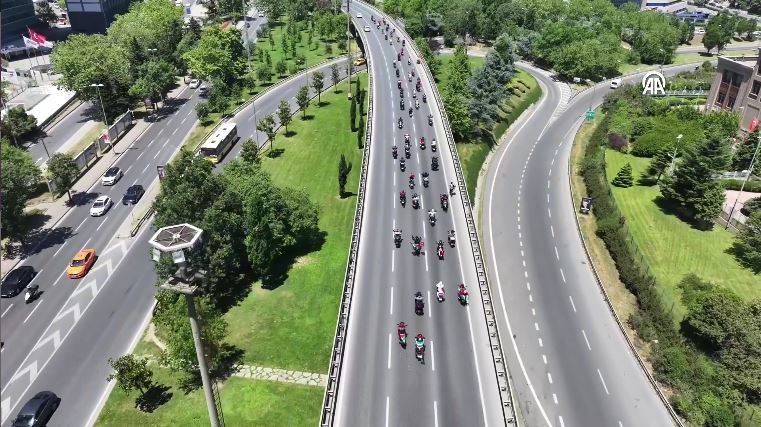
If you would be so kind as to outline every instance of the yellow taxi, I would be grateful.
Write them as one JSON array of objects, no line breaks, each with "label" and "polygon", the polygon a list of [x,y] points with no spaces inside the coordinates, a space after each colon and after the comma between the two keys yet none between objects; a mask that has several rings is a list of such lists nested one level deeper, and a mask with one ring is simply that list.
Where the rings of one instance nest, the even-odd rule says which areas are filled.
[{"label": "yellow taxi", "polygon": [[67,276],[72,279],[81,278],[87,274],[94,263],[96,258],[96,253],[95,249],[84,249],[80,251],[73,257],[71,262],[67,269]]},{"label": "yellow taxi", "polygon": [[354,65],[357,66],[365,65],[366,63],[366,59],[363,57],[359,57],[354,61]]}]

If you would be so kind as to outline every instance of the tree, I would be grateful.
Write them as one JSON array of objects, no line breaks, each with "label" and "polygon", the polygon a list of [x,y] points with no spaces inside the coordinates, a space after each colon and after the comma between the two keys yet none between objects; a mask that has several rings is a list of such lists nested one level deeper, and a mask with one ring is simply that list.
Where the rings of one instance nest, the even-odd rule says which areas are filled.
[{"label": "tree", "polygon": [[511,36],[506,33],[501,33],[496,39],[493,46],[495,51],[501,58],[503,62],[512,66],[514,62],[516,54],[516,49],[515,42]]},{"label": "tree", "polygon": [[348,178],[350,172],[352,167],[351,163],[346,161],[345,157],[342,153],[341,155],[338,167],[338,173],[339,195],[341,198],[345,197],[345,188]]},{"label": "tree", "polygon": [[47,170],[51,181],[54,185],[59,195],[66,191],[71,202],[70,189],[78,177],[80,172],[72,156],[67,153],[54,153],[47,162]]},{"label": "tree", "polygon": [[65,41],[58,43],[51,56],[52,67],[62,76],[57,82],[58,86],[77,93],[80,98],[84,100],[99,102],[98,93],[90,85],[95,83],[105,85],[99,90],[108,116],[113,117],[130,106],[133,100],[128,96],[130,87],[133,81],[133,76],[129,60],[130,56],[125,48],[112,42],[111,38],[97,34],[93,35],[73,34]]},{"label": "tree", "polygon": [[257,130],[266,133],[267,137],[270,142],[270,150],[271,152],[275,136],[275,120],[273,115],[269,114],[262,119],[257,123]]},{"label": "tree", "polygon": [[315,72],[312,74],[312,78],[311,82],[312,86],[318,95],[318,106],[322,103],[320,98],[321,92],[324,86],[324,74],[321,72]]},{"label": "tree", "polygon": [[326,55],[331,56],[333,53],[333,48],[332,43],[328,42],[325,42],[324,50]]},{"label": "tree", "polygon": [[453,133],[457,139],[461,139],[470,133],[473,127],[468,107],[467,98],[461,94],[449,89],[442,90],[442,98],[447,116]]},{"label": "tree", "polygon": [[705,27],[705,33],[703,36],[703,44],[707,51],[709,51],[716,47],[719,52],[731,41],[735,25],[734,19],[729,13],[722,11],[710,20]]},{"label": "tree", "polygon": [[241,157],[245,162],[252,163],[258,163],[259,159],[258,155],[260,150],[258,145],[252,138],[248,138],[243,144],[241,150]]},{"label": "tree", "polygon": [[744,215],[749,216],[754,212],[761,211],[761,196],[747,200],[743,205],[741,211]]},{"label": "tree", "polygon": [[116,380],[119,387],[127,394],[136,389],[143,395],[149,390],[153,383],[153,373],[148,367],[146,358],[139,358],[131,354],[127,354],[116,359],[111,358],[107,359],[109,364],[115,371],[107,376],[107,381]]},{"label": "tree", "polygon": [[287,70],[287,65],[285,61],[283,60],[279,60],[276,64],[275,68],[277,73],[282,77],[285,73]]},{"label": "tree", "polygon": [[242,44],[240,31],[234,27],[224,30],[220,26],[212,25],[204,29],[196,47],[184,54],[183,58],[187,61],[188,67],[197,76],[204,79],[219,81],[229,84],[234,82],[245,73],[246,65],[246,55]]},{"label": "tree", "polygon": [[[117,15],[107,30],[107,37],[115,44],[126,50],[134,72],[142,64],[147,57],[168,61],[179,68],[180,64],[175,55],[175,51],[183,36],[183,11],[170,2],[162,0],[149,0],[136,3],[127,12]],[[155,49],[149,55],[147,49]],[[139,57],[143,58],[139,61],[134,60]]]},{"label": "tree", "polygon": [[207,101],[203,101],[205,102],[200,102],[196,104],[195,109],[197,117],[202,123],[206,123],[210,113],[210,108]]},{"label": "tree", "polygon": [[42,21],[48,24],[51,24],[57,21],[58,17],[48,2],[41,3],[35,3],[35,12],[38,18]]},{"label": "tree", "polygon": [[271,32],[269,32],[268,37],[270,48],[270,50],[274,50],[275,43],[274,38],[274,34]]},{"label": "tree", "polygon": [[630,163],[627,162],[619,171],[612,181],[611,183],[616,186],[626,188],[631,187],[633,184],[632,168]]},{"label": "tree", "polygon": [[272,77],[272,73],[270,67],[265,64],[261,64],[258,68],[257,66],[256,72],[257,78],[260,82],[265,83],[270,81]]},{"label": "tree", "polygon": [[363,115],[359,115],[359,121],[357,129],[357,145],[359,149],[362,149],[363,147],[364,140],[366,127],[365,126],[365,120]]},{"label": "tree", "polygon": [[286,33],[284,32],[281,37],[281,49],[283,53],[283,57],[287,59],[289,49],[288,48],[288,42],[286,37]]},{"label": "tree", "polygon": [[292,116],[291,108],[289,103],[286,99],[282,99],[279,104],[277,113],[281,125],[285,127],[285,135],[288,136],[288,130],[287,125],[291,122]]},{"label": "tree", "polygon": [[37,130],[37,121],[35,117],[31,115],[28,115],[23,106],[16,106],[16,107],[9,109],[5,117],[0,124],[0,130],[3,134],[11,137],[16,146],[20,145],[19,139]]},{"label": "tree", "polygon": [[24,150],[11,146],[6,139],[2,139],[0,148],[1,162],[3,169],[0,175],[0,201],[0,215],[2,234],[14,240],[21,240],[25,233],[23,225],[24,208],[41,178],[41,172],[32,159],[29,153]]},{"label": "tree", "polygon": [[175,84],[175,75],[176,71],[173,65],[163,60],[151,60],[142,66],[138,77],[130,88],[130,94],[143,99],[148,98],[154,100],[159,99],[163,100],[165,96]]},{"label": "tree", "polygon": [[757,274],[761,272],[761,209],[751,213],[745,224],[746,228],[739,233],[736,237],[732,248],[735,255],[738,260]]},{"label": "tree", "polygon": [[356,110],[356,101],[357,100],[354,99],[350,100],[350,127],[351,131],[355,131],[356,115],[357,117]]},{"label": "tree", "polygon": [[433,76],[436,77],[441,70],[441,62],[437,55],[434,54],[431,49],[426,38],[422,37],[415,38],[415,43],[428,66]]},{"label": "tree", "polygon": [[[732,170],[736,171],[749,170],[752,160],[760,141],[759,135],[759,129],[752,132],[745,141],[740,141],[738,144],[731,161]],[[761,175],[761,154],[757,154],[752,173],[755,175]]]},{"label": "tree", "polygon": [[302,120],[305,116],[306,110],[309,106],[310,101],[308,94],[309,89],[308,86],[302,86],[297,93],[296,97],[296,101],[298,106],[302,111]]},{"label": "tree", "polygon": [[721,165],[722,159],[727,159],[728,149],[724,140],[712,136],[701,143],[687,149],[683,160],[673,175],[663,179],[660,184],[660,191],[665,199],[674,203],[705,228],[711,228],[714,220],[721,211],[724,198],[724,192],[719,181],[714,179],[714,175],[720,171],[716,168]]},{"label": "tree", "polygon": [[499,54],[491,52],[486,57],[484,65],[475,72],[469,80],[469,84],[470,92],[474,98],[487,103],[495,107],[506,99],[509,93],[507,86],[515,74],[512,66],[504,62]]},{"label": "tree", "polygon": [[337,85],[340,80],[340,76],[338,67],[339,66],[335,63],[330,66],[331,72],[331,78],[334,88],[334,93],[337,93]]},{"label": "tree", "polygon": [[672,161],[672,153],[667,149],[660,149],[656,154],[651,160],[648,169],[648,174],[651,176],[655,176],[655,181],[657,184],[660,180],[663,174],[670,165]]}]

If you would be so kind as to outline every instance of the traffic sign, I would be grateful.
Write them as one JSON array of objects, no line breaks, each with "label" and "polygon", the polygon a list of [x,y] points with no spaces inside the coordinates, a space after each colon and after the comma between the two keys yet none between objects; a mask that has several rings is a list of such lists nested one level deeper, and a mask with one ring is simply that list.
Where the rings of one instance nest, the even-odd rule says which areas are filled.
[{"label": "traffic sign", "polygon": [[593,110],[588,110],[586,113],[586,120],[589,121],[593,121],[595,117],[595,111]]}]

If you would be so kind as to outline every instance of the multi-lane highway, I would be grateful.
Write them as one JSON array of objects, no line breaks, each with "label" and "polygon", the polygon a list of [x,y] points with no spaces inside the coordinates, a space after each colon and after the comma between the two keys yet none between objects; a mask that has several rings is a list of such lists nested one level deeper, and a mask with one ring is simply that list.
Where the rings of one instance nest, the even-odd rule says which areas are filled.
[{"label": "multi-lane highway", "polygon": [[[475,269],[462,204],[454,197],[447,212],[440,207],[440,194],[447,194],[449,182],[456,181],[452,155],[446,142],[441,115],[434,102],[432,84],[423,74],[419,109],[414,109],[415,76],[410,82],[406,75],[414,69],[417,77],[422,72],[407,47],[400,63],[395,58],[402,48],[395,35],[391,44],[371,20],[372,15],[379,19],[377,10],[361,3],[351,2],[351,17],[360,32],[367,24],[372,30],[364,32],[365,50],[374,80],[373,93],[374,108],[366,199],[359,252],[358,267],[336,409],[335,425],[429,425],[478,426],[503,424],[504,420],[481,300],[477,290]],[[456,230],[457,245],[455,250],[446,245],[445,260],[439,260],[436,253],[436,241],[447,241],[448,230]],[[400,161],[392,158],[391,146],[398,145],[399,160],[404,157],[404,134],[412,140],[411,156],[406,162],[406,171],[400,171]],[[419,333],[426,337],[427,348],[423,364],[415,359],[413,336]],[[461,306],[457,300],[457,286],[464,282],[472,292],[469,306]],[[407,323],[408,343],[406,350],[398,344],[396,324],[401,321]],[[421,236],[425,243],[423,255],[413,256],[410,244],[412,235]],[[424,315],[415,315],[413,296],[419,290],[424,296]],[[445,285],[446,299],[441,304],[435,300],[435,284],[440,281]],[[405,106],[401,109],[394,64],[399,68]],[[394,248],[392,229],[401,229],[404,240],[400,248]],[[411,205],[412,193],[419,193],[422,206],[416,210]],[[437,210],[435,226],[429,225],[426,210]],[[422,172],[430,173],[430,188],[421,187]],[[407,207],[401,207],[398,193],[404,189],[407,193]],[[434,155],[440,159],[440,170],[434,172],[430,166]],[[438,140],[438,152],[432,152],[430,146],[432,139]],[[424,136],[428,146],[421,150],[417,142]],[[412,173],[416,187],[410,189],[407,180]],[[433,126],[429,126],[427,119],[429,112],[433,115]],[[403,126],[400,130],[396,121],[403,117]],[[407,111],[412,106],[415,114],[410,118]],[[428,102],[422,103],[423,92]]]},{"label": "multi-lane highway", "polygon": [[[171,106],[114,163],[125,171],[124,177],[111,188],[96,184],[83,197],[88,201],[73,208],[55,228],[52,238],[22,264],[36,267],[38,273],[33,283],[39,285],[42,293],[34,303],[24,304],[22,295],[0,301],[1,332],[4,343],[0,368],[2,425],[6,425],[22,403],[41,390],[54,390],[63,400],[52,421],[56,425],[86,425],[92,423],[104,398],[107,385],[105,379],[110,371],[106,359],[124,354],[138,337],[153,305],[156,278],[149,254],[150,227],[145,225],[134,239],[116,235],[125,222],[130,223],[133,207],[118,204],[126,188],[134,183],[149,187],[157,183],[156,166],[165,164],[189,134],[196,120],[194,106],[200,99],[193,90],[186,88],[172,101]],[[295,105],[294,97],[300,87],[308,83],[305,73],[271,89],[234,117],[241,139],[255,136],[254,110],[259,117],[275,112],[281,99],[287,99]],[[96,248],[99,256],[92,271],[82,280],[71,280],[65,277],[65,269],[71,257],[81,248]],[[110,195],[117,203],[104,217],[89,217],[89,205],[96,195]],[[222,162],[227,164],[241,150],[239,142]],[[345,61],[339,58],[316,69],[328,75],[331,63]],[[259,140],[263,145],[267,137],[260,135]]]},{"label": "multi-lane highway", "polygon": [[[496,309],[522,414],[527,425],[610,426],[663,426],[673,424],[670,415],[630,350],[603,297],[588,262],[576,226],[569,185],[568,164],[573,139],[587,109],[598,105],[609,91],[607,82],[568,100],[569,91],[553,80],[543,71],[528,67],[543,89],[543,98],[519,124],[511,129],[506,141],[493,156],[484,182],[482,227],[492,287],[497,304]],[[691,69],[693,65],[668,69],[667,74]],[[640,74],[624,80],[636,84]]]}]

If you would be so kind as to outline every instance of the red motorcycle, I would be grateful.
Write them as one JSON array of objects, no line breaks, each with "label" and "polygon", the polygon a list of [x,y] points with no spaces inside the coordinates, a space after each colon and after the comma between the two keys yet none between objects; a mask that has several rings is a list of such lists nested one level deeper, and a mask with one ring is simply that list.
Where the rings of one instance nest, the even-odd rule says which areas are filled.
[{"label": "red motorcycle", "polygon": [[425,139],[426,138],[422,137],[421,136],[419,144],[421,150],[426,148],[426,144]]}]

